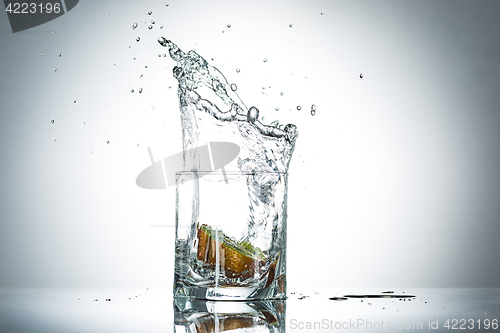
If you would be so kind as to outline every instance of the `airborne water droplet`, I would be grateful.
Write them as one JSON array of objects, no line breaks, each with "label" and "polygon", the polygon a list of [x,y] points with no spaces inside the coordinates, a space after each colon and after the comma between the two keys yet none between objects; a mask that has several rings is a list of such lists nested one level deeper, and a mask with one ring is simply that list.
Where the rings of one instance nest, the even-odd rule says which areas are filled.
[{"label": "airborne water droplet", "polygon": [[52,123],[56,122],[52,119],[51,122]]},{"label": "airborne water droplet", "polygon": [[58,69],[54,68],[54,72],[58,71],[56,70]]},{"label": "airborne water droplet", "polygon": [[267,62],[267,58],[265,58],[264,57],[263,62]]},{"label": "airborne water droplet", "polygon": [[151,20],[151,24],[155,24],[155,21],[153,20]]},{"label": "airborne water droplet", "polygon": [[316,113],[316,111],[315,110],[311,110],[311,114],[313,117]]},{"label": "airborne water droplet", "polygon": [[132,89],[129,91],[132,93],[134,93],[134,90]]},{"label": "airborne water droplet", "polygon": [[314,111],[316,111],[316,107],[315,104],[312,104],[311,106],[311,110]]},{"label": "airborne water droplet", "polygon": [[281,91],[280,96],[284,96],[284,93],[282,92]]},{"label": "airborne water droplet", "polygon": [[105,142],[108,144],[111,142],[108,140]]},{"label": "airborne water droplet", "polygon": [[61,57],[61,53],[60,54],[59,52],[58,57]]},{"label": "airborne water droplet", "polygon": [[290,29],[292,26],[293,28],[293,24],[289,24]]},{"label": "airborne water droplet", "polygon": [[141,79],[143,76],[143,74],[141,74],[140,77]]},{"label": "airborne water droplet", "polygon": [[41,57],[42,56],[45,54],[41,53]]},{"label": "airborne water droplet", "polygon": [[146,14],[149,15],[153,14],[152,13],[152,11],[150,11]]},{"label": "airborne water droplet", "polygon": [[362,74],[364,73],[360,73],[359,77],[362,79],[364,75]]},{"label": "airborne water droplet", "polygon": [[138,43],[140,41],[140,37],[137,37],[136,40]]},{"label": "airborne water droplet", "polygon": [[231,24],[228,24],[227,27],[230,28],[231,28]]},{"label": "airborne water droplet", "polygon": [[299,110],[300,111],[302,107],[299,105],[297,106],[297,110]]},{"label": "airborne water droplet", "polygon": [[139,90],[139,93],[142,93],[143,89],[142,86]]},{"label": "airborne water droplet", "polygon": [[77,103],[76,99],[75,101],[74,99],[74,103]]},{"label": "airborne water droplet", "polygon": [[277,107],[276,106],[275,111],[279,111],[279,107]]},{"label": "airborne water droplet", "polygon": [[149,25],[148,28],[149,29],[151,30],[153,27],[152,25]]},{"label": "airborne water droplet", "polygon": [[160,26],[160,29],[163,29],[163,26]]},{"label": "airborne water droplet", "polygon": [[138,26],[137,22],[136,24],[135,22],[132,26],[133,30],[135,30]]},{"label": "airborne water droplet", "polygon": [[238,69],[237,67],[236,72],[239,73],[240,71],[239,67]]},{"label": "airborne water droplet", "polygon": [[236,91],[237,89],[237,85],[233,83],[234,84],[230,84],[232,85],[230,86],[232,91]]},{"label": "airborne water droplet", "polygon": [[324,12],[321,12],[321,15],[324,15]]}]

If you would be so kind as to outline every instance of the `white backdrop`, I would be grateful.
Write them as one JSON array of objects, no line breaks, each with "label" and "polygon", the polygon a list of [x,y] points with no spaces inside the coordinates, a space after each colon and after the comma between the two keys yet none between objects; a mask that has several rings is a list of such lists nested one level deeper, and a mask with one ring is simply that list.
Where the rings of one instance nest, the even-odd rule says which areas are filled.
[{"label": "white backdrop", "polygon": [[[226,1],[82,1],[71,11],[52,22],[13,35],[5,12],[0,13],[1,115],[0,287],[171,287],[173,278],[174,236],[174,219],[174,190],[144,190],[135,185],[135,177],[150,164],[148,146],[157,160],[181,151],[181,135],[176,86],[171,70],[175,64],[156,41],[162,35],[184,50],[194,49],[238,86],[238,93],[247,106],[257,105],[266,124],[274,120],[298,125],[299,136],[289,172],[288,276],[289,290],[302,287],[500,287],[499,241],[500,143],[500,21],[496,18],[500,5],[493,1]],[[315,117],[309,111],[313,103],[318,108]]]}]

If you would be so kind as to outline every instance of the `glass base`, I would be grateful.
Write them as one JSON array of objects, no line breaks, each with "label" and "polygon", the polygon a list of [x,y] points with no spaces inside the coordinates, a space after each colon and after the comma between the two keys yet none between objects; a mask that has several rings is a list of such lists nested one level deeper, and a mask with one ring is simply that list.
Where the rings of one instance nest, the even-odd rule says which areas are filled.
[{"label": "glass base", "polygon": [[282,300],[286,299],[286,294],[285,277],[283,276],[277,279],[268,287],[248,287],[238,286],[234,287],[228,286],[198,286],[188,285],[176,279],[174,287],[174,298],[186,298],[204,300],[222,300],[226,301],[253,300]]}]

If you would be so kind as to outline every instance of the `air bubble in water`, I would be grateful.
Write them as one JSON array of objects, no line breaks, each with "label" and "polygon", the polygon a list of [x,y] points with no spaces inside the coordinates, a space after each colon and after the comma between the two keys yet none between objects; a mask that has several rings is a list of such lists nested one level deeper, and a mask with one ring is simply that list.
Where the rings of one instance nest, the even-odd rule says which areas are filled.
[{"label": "air bubble in water", "polygon": [[302,107],[299,105],[297,106],[297,110],[299,110],[300,111]]},{"label": "air bubble in water", "polygon": [[139,93],[142,93],[143,89],[142,86],[139,90]]},{"label": "air bubble in water", "polygon": [[237,89],[237,85],[233,83],[234,84],[230,84],[232,85],[230,86],[232,91],[236,91]]},{"label": "air bubble in water", "polygon": [[148,15],[152,15],[152,11],[150,11],[146,14]]},{"label": "air bubble in water", "polygon": [[52,123],[54,123],[56,121],[52,119],[51,122]]},{"label": "air bubble in water", "polygon": [[149,29],[151,30],[153,27],[152,25],[149,25],[148,28]]},{"label": "air bubble in water", "polygon": [[362,79],[363,77],[363,73],[360,73],[359,77]]},{"label": "air bubble in water", "polygon": [[236,72],[239,73],[240,71],[239,67],[238,69],[237,67]]},{"label": "air bubble in water", "polygon": [[138,43],[140,41],[140,37],[137,37],[136,40]]},{"label": "air bubble in water", "polygon": [[133,30],[135,30],[138,26],[137,22],[136,24],[135,22],[132,26]]}]

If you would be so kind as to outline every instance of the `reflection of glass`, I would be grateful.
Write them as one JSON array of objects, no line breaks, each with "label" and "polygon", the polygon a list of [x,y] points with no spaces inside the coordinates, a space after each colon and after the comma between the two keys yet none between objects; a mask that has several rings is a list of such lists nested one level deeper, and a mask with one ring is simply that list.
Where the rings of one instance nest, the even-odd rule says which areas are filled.
[{"label": "reflection of glass", "polygon": [[233,331],[244,332],[285,332],[285,309],[286,305],[285,301],[274,300],[245,302],[189,300],[176,298],[174,304],[174,332],[198,333],[221,332],[229,332]]},{"label": "reflection of glass", "polygon": [[174,290],[174,297],[193,297],[199,299],[227,300],[264,299],[284,299],[286,295],[286,194],[287,174],[270,172],[178,172],[177,177],[176,216],[176,248]]}]

